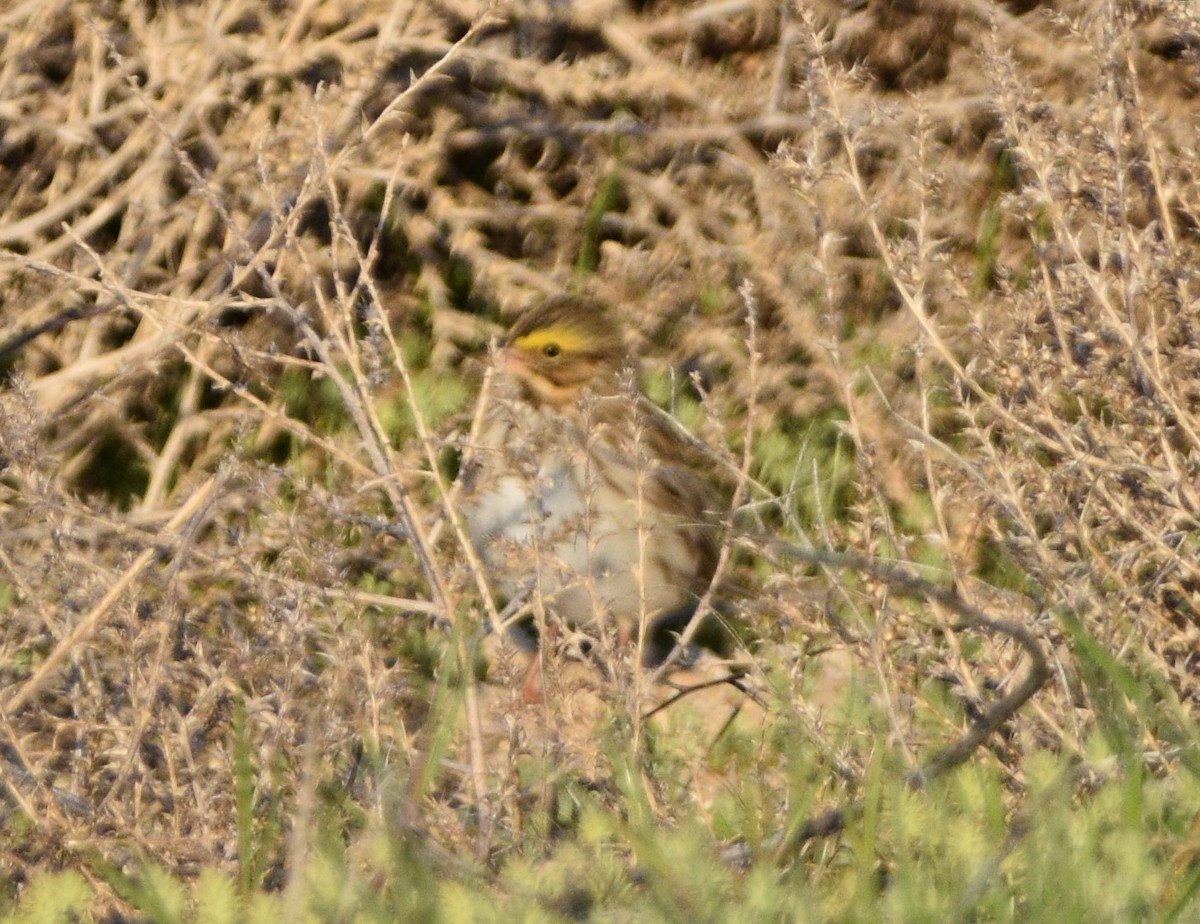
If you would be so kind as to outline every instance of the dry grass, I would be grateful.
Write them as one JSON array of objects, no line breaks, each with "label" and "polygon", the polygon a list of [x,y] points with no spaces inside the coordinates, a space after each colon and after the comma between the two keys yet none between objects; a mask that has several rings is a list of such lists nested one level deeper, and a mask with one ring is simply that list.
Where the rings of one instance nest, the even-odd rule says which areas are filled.
[{"label": "dry grass", "polygon": [[[1083,753],[1092,728],[1133,712],[1140,755],[1164,774],[1178,758],[1179,729],[1200,711],[1198,298],[1200,23],[1188,3],[934,3],[803,4],[804,14],[770,3],[418,4],[25,0],[0,13],[0,371],[0,772],[7,839],[0,865],[9,893],[39,869],[151,858],[185,872],[246,859],[247,805],[260,840],[288,828],[296,865],[315,804],[358,805],[441,846],[492,859],[551,840],[564,780],[580,780],[615,805],[614,756],[629,739],[663,825],[691,816],[719,829],[721,794],[749,772],[764,780],[763,819],[798,818],[779,741],[796,736],[822,772],[808,797],[811,808],[851,804],[878,748],[914,774],[950,741],[1023,784],[1025,755],[1042,748]],[[730,603],[753,696],[725,685],[690,696],[642,723],[668,686],[621,698],[582,665],[566,665],[544,710],[522,709],[514,693],[520,655],[480,635],[491,601],[454,520],[452,479],[486,340],[531,299],[577,284],[617,307],[661,394],[748,486],[727,546],[744,593]],[[1037,672],[1038,650],[1050,657],[1055,678],[1018,714],[994,709]],[[763,742],[749,764],[712,758],[730,720],[741,741]],[[1132,678],[1144,699],[1097,673],[1093,640]],[[970,728],[988,715],[1004,728],[976,753]],[[286,880],[282,855],[259,859],[268,885]],[[773,833],[780,861],[800,824]],[[694,370],[709,396],[701,403],[684,380]]]}]

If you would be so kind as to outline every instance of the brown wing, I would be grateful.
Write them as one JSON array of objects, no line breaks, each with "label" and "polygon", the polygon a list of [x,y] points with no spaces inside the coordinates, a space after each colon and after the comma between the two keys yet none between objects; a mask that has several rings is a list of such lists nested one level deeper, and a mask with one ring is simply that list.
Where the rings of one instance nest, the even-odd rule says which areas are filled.
[{"label": "brown wing", "polygon": [[682,523],[697,553],[697,558],[694,576],[697,583],[693,590],[700,593],[705,589],[716,567],[719,548],[718,525],[721,512],[717,509],[720,500],[710,483],[696,471],[677,465],[665,463],[656,468],[651,484],[653,490],[661,493],[661,497],[654,500],[665,509],[673,511]]}]

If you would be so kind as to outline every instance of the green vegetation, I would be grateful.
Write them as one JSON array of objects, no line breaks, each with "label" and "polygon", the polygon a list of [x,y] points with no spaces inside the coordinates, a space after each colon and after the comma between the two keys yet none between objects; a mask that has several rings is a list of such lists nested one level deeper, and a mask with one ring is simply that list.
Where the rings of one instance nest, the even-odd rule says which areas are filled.
[{"label": "green vegetation", "polygon": [[[466,3],[66,0],[8,4],[0,78],[0,688],[0,922],[344,921],[1188,922],[1200,919],[1200,440],[1199,229],[1200,24],[1189,0],[1006,3],[846,4],[629,3],[605,6]],[[721,570],[705,629],[731,639],[727,653],[692,652],[659,674],[606,634],[549,636],[536,674],[528,636],[495,631],[515,590],[478,562],[457,514],[486,376],[485,344],[530,303],[567,289],[607,302],[625,329],[648,397],[704,446],[689,446],[737,504],[723,516]]]},{"label": "green vegetation", "polygon": [[[808,849],[781,870],[764,847],[747,846],[748,866],[739,870],[715,849],[704,826],[692,821],[664,830],[641,792],[625,790],[626,809],[619,813],[579,788],[570,830],[552,839],[506,851],[489,862],[441,852],[417,832],[405,835],[378,821],[346,840],[333,814],[312,821],[300,880],[275,893],[245,887],[230,876],[208,868],[190,884],[146,860],[118,887],[135,913],[157,922],[225,922],[278,919],[296,906],[307,921],[527,921],[613,920],[673,922],[684,916],[698,920],[853,922],[976,920],[995,922],[1162,922],[1190,920],[1200,879],[1194,871],[1194,822],[1200,810],[1200,778],[1190,772],[1164,779],[1144,772],[1118,773],[1119,759],[1098,739],[1088,744],[1085,764],[1066,756],[1036,755],[1024,765],[1021,809],[1010,809],[1013,779],[995,764],[976,764],[921,791],[901,785],[893,759],[877,758],[864,782],[865,811],[834,854]],[[78,873],[45,873],[37,876],[4,921],[69,921],[84,916],[97,891]],[[277,848],[261,841],[247,846],[258,852]],[[770,818],[759,818],[758,827],[775,827]]]}]

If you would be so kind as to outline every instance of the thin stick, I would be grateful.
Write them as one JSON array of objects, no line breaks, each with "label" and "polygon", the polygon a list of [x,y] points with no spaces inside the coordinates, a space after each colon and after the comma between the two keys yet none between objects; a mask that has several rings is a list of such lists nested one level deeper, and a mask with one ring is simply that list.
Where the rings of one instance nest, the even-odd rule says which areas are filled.
[{"label": "thin stick", "polygon": [[[160,553],[160,548],[156,546],[143,551],[103,598],[54,649],[25,683],[4,705],[5,714],[11,715],[20,710],[43,686],[53,671],[66,659],[73,649],[91,636],[120,597]],[[214,475],[198,488],[166,525],[166,534],[176,532],[192,517],[198,514],[210,501],[222,479],[221,475]]]},{"label": "thin stick", "polygon": [[[796,559],[825,567],[850,569],[877,578],[899,594],[935,601],[958,615],[967,627],[1012,638],[1025,652],[1031,663],[1023,679],[1006,695],[996,702],[959,738],[939,751],[909,774],[908,782],[914,788],[921,788],[966,761],[975,750],[1044,686],[1053,674],[1041,645],[1028,627],[1016,621],[991,617],[982,610],[962,599],[955,588],[933,584],[904,567],[860,554],[821,549],[774,541],[768,546],[781,557]],[[864,803],[857,801],[811,818],[782,836],[773,851],[777,861],[791,855],[806,841],[840,832],[849,819],[861,813]]]}]

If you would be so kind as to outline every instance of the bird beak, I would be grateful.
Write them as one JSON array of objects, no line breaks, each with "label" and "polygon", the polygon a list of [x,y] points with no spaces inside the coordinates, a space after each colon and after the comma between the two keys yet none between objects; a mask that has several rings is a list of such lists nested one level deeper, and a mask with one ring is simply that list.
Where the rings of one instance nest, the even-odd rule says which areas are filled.
[{"label": "bird beak", "polygon": [[509,347],[501,347],[494,352],[493,364],[497,372],[505,374],[520,374],[526,367],[516,352]]}]

